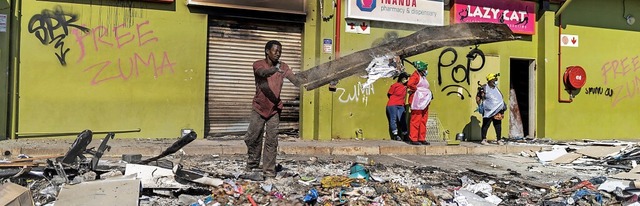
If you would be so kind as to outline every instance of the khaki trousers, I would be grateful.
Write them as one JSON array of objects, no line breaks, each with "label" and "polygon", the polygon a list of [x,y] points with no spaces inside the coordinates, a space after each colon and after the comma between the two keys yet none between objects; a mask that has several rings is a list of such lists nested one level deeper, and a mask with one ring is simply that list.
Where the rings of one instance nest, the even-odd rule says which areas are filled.
[{"label": "khaki trousers", "polygon": [[[277,136],[279,121],[279,113],[276,114],[266,119],[261,116],[255,111],[251,111],[249,128],[244,140],[247,147],[248,160],[247,161],[247,168],[258,168],[263,150],[263,143],[264,145],[263,168],[264,172],[275,173],[276,161],[278,142]],[[262,137],[266,128],[266,137]]]}]

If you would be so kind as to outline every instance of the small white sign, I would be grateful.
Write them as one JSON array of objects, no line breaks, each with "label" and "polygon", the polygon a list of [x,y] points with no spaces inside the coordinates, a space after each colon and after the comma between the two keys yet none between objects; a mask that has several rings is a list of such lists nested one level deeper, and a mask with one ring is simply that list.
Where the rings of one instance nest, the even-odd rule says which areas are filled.
[{"label": "small white sign", "polygon": [[323,49],[324,53],[332,53],[332,39],[324,39],[323,42]]},{"label": "small white sign", "polygon": [[348,33],[357,33],[357,21],[353,20],[346,20],[345,32]]},{"label": "small white sign", "polygon": [[370,28],[370,21],[360,21],[360,24],[358,24],[356,29],[359,34],[370,34],[371,29]]},{"label": "small white sign", "polygon": [[346,20],[346,25],[345,32],[350,33],[367,34],[371,34],[370,21],[364,20]]},{"label": "small white sign", "polygon": [[570,47],[578,47],[579,45],[579,39],[578,35],[568,35],[562,34],[560,38],[560,42],[561,46]]},{"label": "small white sign", "polygon": [[0,32],[6,32],[7,22],[7,15],[5,14],[0,14]]}]

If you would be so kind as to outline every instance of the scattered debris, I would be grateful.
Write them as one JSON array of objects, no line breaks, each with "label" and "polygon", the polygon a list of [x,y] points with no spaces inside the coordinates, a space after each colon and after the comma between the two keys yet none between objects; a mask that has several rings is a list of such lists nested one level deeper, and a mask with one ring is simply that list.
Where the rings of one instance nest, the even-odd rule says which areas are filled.
[{"label": "scattered debris", "polygon": [[539,161],[543,162],[547,162],[552,161],[568,153],[564,147],[555,147],[555,145],[552,151],[550,151],[536,152],[536,156],[538,157]]},{"label": "scattered debris", "polygon": [[127,176],[132,175],[136,177],[140,180],[143,188],[158,189],[171,189],[186,188],[187,186],[180,183],[175,180],[175,175],[172,170],[155,166],[142,165],[134,164],[126,164],[125,173],[124,175]]},{"label": "scattered debris", "polygon": [[58,205],[72,206],[95,205],[112,205],[137,206],[139,200],[140,180],[132,179],[116,179],[112,180],[105,180],[86,182],[74,185],[64,185],[61,189],[59,193],[55,204]]},{"label": "scattered debris", "polygon": [[34,205],[30,190],[22,186],[10,182],[4,184],[0,186],[0,205],[9,206],[17,206]]},{"label": "scattered debris", "polygon": [[[640,168],[636,165],[640,157],[640,148],[635,143],[586,141],[575,143],[558,143],[549,151],[522,151],[519,156],[507,154],[485,156],[494,160],[525,166],[517,169],[489,161],[483,169],[472,167],[453,169],[444,169],[432,166],[413,166],[394,164],[382,164],[376,156],[357,156],[351,161],[313,157],[291,160],[280,156],[277,177],[265,179],[261,171],[246,171],[243,157],[199,156],[186,158],[186,153],[180,149],[193,140],[195,133],[187,134],[158,156],[142,161],[93,161],[101,156],[98,152],[91,160],[83,157],[90,134],[89,130],[81,134],[66,154],[46,157],[27,157],[13,160],[7,156],[2,164],[28,163],[35,166],[28,166],[0,168],[0,180],[22,188],[34,205],[85,205],[89,202],[96,203],[126,205],[301,205],[455,205],[629,205],[639,204]],[[15,200],[15,195],[4,195],[4,188],[0,193],[0,200],[10,199]],[[583,175],[572,177],[565,173],[572,170]],[[554,178],[558,172],[564,172],[567,179]],[[545,181],[531,175],[548,176]],[[108,147],[101,145],[98,151],[107,151]],[[65,164],[62,157],[72,157]],[[45,158],[49,164],[40,166]],[[113,137],[108,135],[103,142]]]}]

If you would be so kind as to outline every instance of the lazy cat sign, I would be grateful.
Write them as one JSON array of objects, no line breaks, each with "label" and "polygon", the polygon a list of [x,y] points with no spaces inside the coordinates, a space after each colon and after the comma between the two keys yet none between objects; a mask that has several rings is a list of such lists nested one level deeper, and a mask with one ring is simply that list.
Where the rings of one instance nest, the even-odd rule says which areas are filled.
[{"label": "lazy cat sign", "polygon": [[455,1],[451,10],[451,22],[456,23],[482,22],[506,24],[514,33],[531,35],[535,34],[535,9],[536,3],[530,1],[508,0],[455,0]]}]

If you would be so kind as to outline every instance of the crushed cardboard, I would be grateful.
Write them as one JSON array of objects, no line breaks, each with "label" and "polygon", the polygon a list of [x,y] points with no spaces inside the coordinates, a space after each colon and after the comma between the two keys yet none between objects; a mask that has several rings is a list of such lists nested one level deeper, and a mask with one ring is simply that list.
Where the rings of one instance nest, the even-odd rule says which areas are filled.
[{"label": "crushed cardboard", "polygon": [[9,182],[4,184],[0,186],[0,205],[7,206],[33,206],[34,202],[32,198],[30,190],[27,188],[14,183]]},{"label": "crushed cardboard", "polygon": [[76,206],[93,205],[98,206],[102,205],[107,206],[115,205],[122,206],[135,206],[139,205],[140,184],[140,180],[134,179],[114,179],[112,180],[108,180],[85,182],[74,185],[64,185],[61,189],[55,204],[57,205],[72,206]]},{"label": "crushed cardboard", "polygon": [[567,164],[571,163],[584,155],[576,153],[567,153],[553,160],[552,163],[559,164]]},{"label": "crushed cardboard", "polygon": [[615,155],[621,152],[625,147],[619,146],[614,147],[604,146],[589,146],[576,150],[576,153],[582,154],[589,157],[597,159],[601,159],[607,157]]}]

